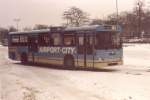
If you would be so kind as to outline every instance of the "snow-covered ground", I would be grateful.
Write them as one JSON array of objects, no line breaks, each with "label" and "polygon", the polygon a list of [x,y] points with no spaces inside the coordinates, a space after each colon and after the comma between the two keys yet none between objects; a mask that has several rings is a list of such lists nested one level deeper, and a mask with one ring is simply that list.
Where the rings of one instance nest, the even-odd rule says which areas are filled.
[{"label": "snow-covered ground", "polygon": [[56,69],[44,67],[32,66],[28,66],[22,65],[14,61],[9,60],[7,57],[7,47],[0,47],[0,93],[1,97],[0,100],[149,100],[150,98],[150,44],[124,44],[124,65],[118,66],[108,67],[99,71],[94,71],[72,70]]}]

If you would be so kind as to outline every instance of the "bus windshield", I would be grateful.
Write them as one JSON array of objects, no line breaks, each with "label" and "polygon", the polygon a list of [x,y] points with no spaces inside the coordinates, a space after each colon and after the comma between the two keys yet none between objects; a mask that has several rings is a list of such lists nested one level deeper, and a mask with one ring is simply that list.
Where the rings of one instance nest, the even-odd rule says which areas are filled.
[{"label": "bus windshield", "polygon": [[118,33],[106,32],[102,32],[104,33],[100,33],[96,34],[96,49],[116,49],[121,48],[121,43],[120,34]]}]

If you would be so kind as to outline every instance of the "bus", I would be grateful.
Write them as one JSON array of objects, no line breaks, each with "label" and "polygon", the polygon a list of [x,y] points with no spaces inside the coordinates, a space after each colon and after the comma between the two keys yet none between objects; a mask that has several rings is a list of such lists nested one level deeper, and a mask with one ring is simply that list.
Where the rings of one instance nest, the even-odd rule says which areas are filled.
[{"label": "bus", "polygon": [[88,25],[90,26],[72,27],[51,27],[47,29],[29,31],[27,32],[10,32],[8,41],[9,43],[8,49],[9,51],[9,58],[13,60],[20,61],[23,63],[29,63],[27,62],[45,64],[56,65],[60,65],[65,67],[74,68],[80,67],[87,68],[99,68],[107,66],[115,65],[119,65],[123,63],[123,52],[121,38],[120,36],[121,28],[120,26],[112,25]]}]

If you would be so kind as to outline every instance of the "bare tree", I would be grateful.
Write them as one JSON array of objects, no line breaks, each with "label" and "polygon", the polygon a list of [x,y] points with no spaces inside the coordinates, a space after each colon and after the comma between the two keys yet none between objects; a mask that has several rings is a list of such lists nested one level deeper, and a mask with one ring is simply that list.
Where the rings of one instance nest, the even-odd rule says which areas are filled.
[{"label": "bare tree", "polygon": [[90,24],[91,25],[100,25],[104,24],[104,20],[100,19],[93,19]]},{"label": "bare tree", "polygon": [[34,30],[47,29],[48,27],[48,25],[36,24],[33,29]]},{"label": "bare tree", "polygon": [[30,27],[27,27],[23,28],[23,31],[32,31],[32,28]]},{"label": "bare tree", "polygon": [[2,45],[6,45],[4,44],[8,45],[4,42],[7,42],[4,40],[7,40],[8,36],[9,30],[5,28],[0,28],[0,43],[2,43]]},{"label": "bare tree", "polygon": [[66,25],[69,26],[79,26],[85,24],[87,21],[88,23],[89,15],[87,13],[76,7],[72,7],[68,9],[69,10],[64,11],[63,16],[63,20],[64,18],[67,22]]},{"label": "bare tree", "polygon": [[140,0],[137,0],[135,6],[133,14],[134,13],[138,16],[136,17],[137,21],[137,30],[136,28],[137,32],[137,36],[140,37],[141,36],[142,26],[142,19],[144,12],[144,8],[143,10],[144,4],[144,2]]},{"label": "bare tree", "polygon": [[13,26],[10,26],[8,30],[10,31],[8,32],[17,32],[19,30],[17,29]]}]

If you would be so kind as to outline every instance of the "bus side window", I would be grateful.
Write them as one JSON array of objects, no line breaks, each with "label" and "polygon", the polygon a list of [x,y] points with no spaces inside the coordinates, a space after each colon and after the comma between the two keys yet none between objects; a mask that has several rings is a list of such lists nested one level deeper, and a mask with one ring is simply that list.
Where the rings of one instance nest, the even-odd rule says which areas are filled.
[{"label": "bus side window", "polygon": [[11,45],[14,46],[18,46],[19,44],[19,39],[20,41],[19,36],[20,35],[12,35],[11,38]]},{"label": "bus side window", "polygon": [[27,46],[28,42],[28,36],[24,35],[20,35],[20,45],[25,46]]},{"label": "bus side window", "polygon": [[86,42],[87,54],[92,54],[93,52],[93,36],[90,35],[86,37]]},{"label": "bus side window", "polygon": [[38,36],[38,44],[41,46],[48,46],[49,44],[49,38],[48,34],[43,34],[45,33],[41,34]]},{"label": "bus side window", "polygon": [[50,45],[55,46],[60,46],[62,43],[62,39],[60,34],[58,33],[54,33],[51,35],[50,44]]},{"label": "bus side window", "polygon": [[84,44],[84,37],[79,37],[79,46],[83,46]]},{"label": "bus side window", "polygon": [[84,36],[78,36],[78,51],[76,51],[80,54],[83,54],[85,49],[84,48]]},{"label": "bus side window", "polygon": [[75,46],[75,38],[74,34],[64,34],[64,45],[67,46]]},{"label": "bus side window", "polygon": [[46,47],[47,46],[49,45],[49,38],[48,34],[44,34],[43,39],[43,41]]},{"label": "bus side window", "polygon": [[54,46],[54,39],[50,36],[49,40],[50,38],[50,46]]}]

